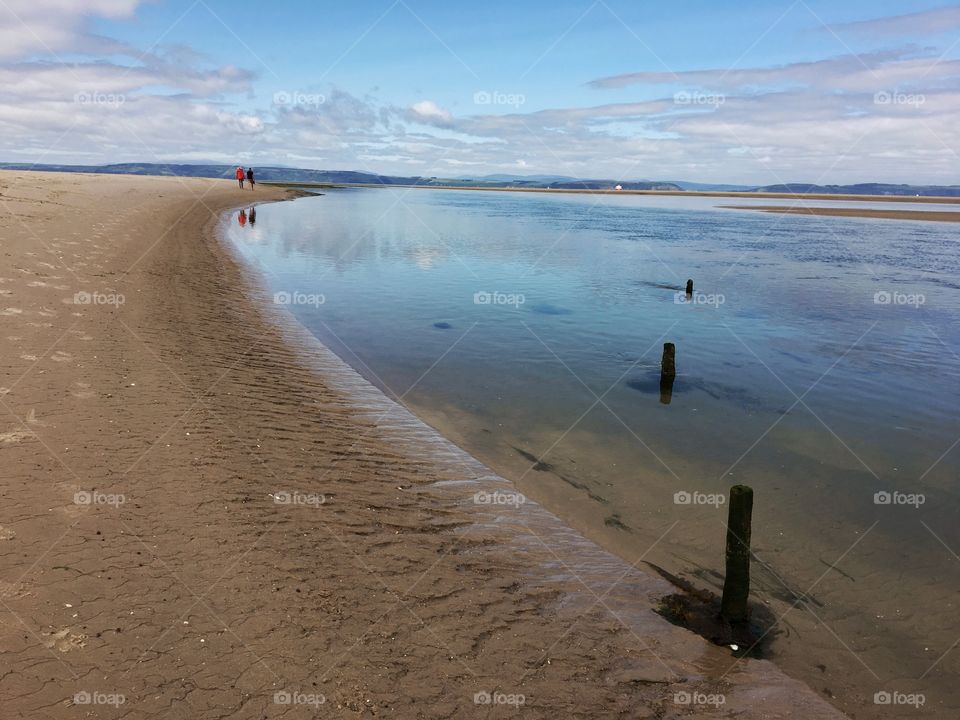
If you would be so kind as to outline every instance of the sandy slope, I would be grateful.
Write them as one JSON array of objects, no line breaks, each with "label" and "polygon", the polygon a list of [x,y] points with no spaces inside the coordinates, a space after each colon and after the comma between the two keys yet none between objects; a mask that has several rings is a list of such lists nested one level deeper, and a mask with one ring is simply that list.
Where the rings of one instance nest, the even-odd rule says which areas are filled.
[{"label": "sandy slope", "polygon": [[[232,183],[209,180],[0,172],[2,265],[0,280],[0,488],[0,714],[4,718],[204,718],[321,717],[460,718],[839,717],[831,707],[765,662],[735,662],[728,652],[667,624],[648,610],[651,598],[669,588],[573,538],[558,549],[540,541],[552,518],[532,507],[524,520],[500,521],[463,503],[464,490],[438,481],[464,480],[455,462],[444,463],[401,436],[404,421],[382,422],[321,374],[337,362],[301,336],[308,355],[287,341],[289,332],[268,319],[247,296],[258,290],[212,236],[218,212],[252,200],[283,199],[286,191],[263,188],[241,195]],[[721,706],[677,703],[682,692],[725,695]],[[300,504],[277,503],[281,493],[299,493]]]}]

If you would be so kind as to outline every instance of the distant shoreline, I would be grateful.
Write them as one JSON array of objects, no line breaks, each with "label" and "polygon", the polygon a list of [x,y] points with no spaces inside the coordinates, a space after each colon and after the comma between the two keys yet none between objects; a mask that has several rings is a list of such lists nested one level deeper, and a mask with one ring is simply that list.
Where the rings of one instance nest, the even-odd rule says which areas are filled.
[{"label": "distant shoreline", "polygon": [[960,204],[960,197],[934,196],[864,195],[817,193],[804,194],[722,191],[636,190],[547,188],[488,187],[438,185],[330,183],[288,182],[271,182],[260,183],[266,185],[294,188],[323,188],[327,189],[344,188],[409,188],[418,189],[484,191],[530,193],[555,193],[601,195],[631,195],[721,197],[763,199],[824,200],[836,200],[870,202],[887,202],[949,204]]},{"label": "distant shoreline", "polygon": [[770,213],[812,215],[882,219],[914,220],[944,222],[960,222],[960,212],[939,211],[901,210],[890,210],[866,208],[835,208],[813,207],[776,206],[722,205],[717,207],[728,209],[746,210]]}]

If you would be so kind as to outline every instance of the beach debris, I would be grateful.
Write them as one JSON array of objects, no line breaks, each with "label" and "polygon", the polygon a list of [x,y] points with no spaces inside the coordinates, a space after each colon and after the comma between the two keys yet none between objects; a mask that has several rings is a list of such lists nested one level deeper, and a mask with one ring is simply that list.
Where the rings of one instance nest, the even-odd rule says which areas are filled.
[{"label": "beach debris", "polygon": [[721,602],[721,619],[731,623],[746,623],[749,617],[748,603],[750,580],[750,552],[753,494],[753,489],[745,485],[735,485],[730,490],[726,543],[726,571]]},{"label": "beach debris", "polygon": [[687,296],[692,296],[694,287],[693,280],[688,278],[686,285],[685,292]]}]

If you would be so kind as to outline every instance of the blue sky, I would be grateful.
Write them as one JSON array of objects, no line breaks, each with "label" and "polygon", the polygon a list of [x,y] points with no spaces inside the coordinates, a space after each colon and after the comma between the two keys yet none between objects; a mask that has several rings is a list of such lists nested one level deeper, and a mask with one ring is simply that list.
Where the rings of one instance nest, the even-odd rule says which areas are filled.
[{"label": "blue sky", "polygon": [[959,183],[960,133],[954,126],[960,104],[960,7],[939,2],[772,2],[621,2],[617,0],[465,3],[407,0],[354,3],[312,2],[85,0],[0,0],[0,160],[24,162],[215,161],[363,170],[404,175],[560,174],[621,179],[679,179],[741,183],[890,181]]}]

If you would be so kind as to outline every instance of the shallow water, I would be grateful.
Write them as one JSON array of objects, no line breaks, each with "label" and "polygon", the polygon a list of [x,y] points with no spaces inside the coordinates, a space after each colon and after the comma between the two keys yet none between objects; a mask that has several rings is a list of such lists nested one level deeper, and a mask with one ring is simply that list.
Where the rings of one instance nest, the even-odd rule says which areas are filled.
[{"label": "shallow water", "polygon": [[[716,587],[721,569],[725,506],[712,501],[738,481],[755,487],[755,598],[783,617],[771,647],[787,667],[826,694],[827,678],[842,708],[866,702],[865,717],[917,716],[960,707],[951,677],[958,671],[957,591],[960,587],[957,487],[960,383],[960,228],[940,223],[778,215],[716,209],[730,198],[582,196],[394,189],[334,191],[319,197],[257,208],[255,223],[231,223],[229,236],[299,321],[356,369],[579,530],[632,562],[652,562]],[[663,342],[676,343],[678,374],[669,398],[660,392],[659,361]],[[886,708],[869,702],[876,691],[925,692],[924,708]],[[696,282],[693,303],[677,292],[690,276]]]}]

